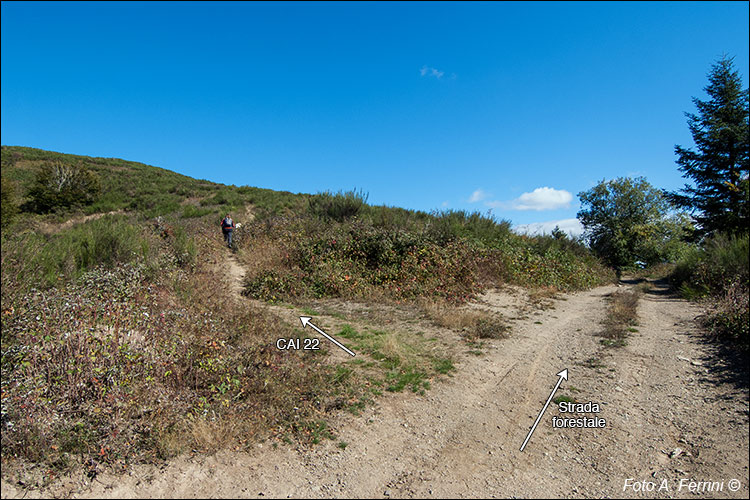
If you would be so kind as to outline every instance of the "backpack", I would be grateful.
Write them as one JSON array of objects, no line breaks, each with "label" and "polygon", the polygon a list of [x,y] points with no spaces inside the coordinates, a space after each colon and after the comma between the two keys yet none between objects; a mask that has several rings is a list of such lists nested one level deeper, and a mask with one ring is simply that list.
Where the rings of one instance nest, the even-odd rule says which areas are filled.
[{"label": "backpack", "polygon": [[229,228],[230,228],[233,226],[233,222],[231,218],[232,217],[226,217],[224,220],[224,227]]}]

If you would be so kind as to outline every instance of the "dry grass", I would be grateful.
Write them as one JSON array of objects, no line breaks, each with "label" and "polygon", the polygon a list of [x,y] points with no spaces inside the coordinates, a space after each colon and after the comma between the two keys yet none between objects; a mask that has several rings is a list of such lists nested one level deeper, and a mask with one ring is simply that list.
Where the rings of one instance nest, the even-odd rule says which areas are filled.
[{"label": "dry grass", "polygon": [[462,332],[470,339],[481,338],[503,338],[508,328],[500,314],[493,314],[489,312],[475,309],[468,309],[452,305],[446,301],[435,299],[420,299],[419,306],[424,314],[436,325],[455,331]]},{"label": "dry grass", "polygon": [[237,443],[238,439],[238,424],[234,419],[220,418],[214,419],[200,418],[196,418],[189,423],[189,436],[196,449],[207,451],[215,451]]},{"label": "dry grass", "polygon": [[617,292],[612,296],[609,308],[609,318],[612,322],[623,325],[634,325],[637,318],[636,308],[640,294],[636,291],[627,291],[625,292]]},{"label": "dry grass", "polygon": [[735,340],[744,351],[750,350],[750,341],[749,294],[747,282],[732,282],[724,293],[711,299],[709,303],[707,314],[702,317],[702,322],[716,335]]},{"label": "dry grass", "polygon": [[637,306],[640,296],[644,290],[648,288],[647,282],[645,287],[640,284],[631,290],[617,291],[609,296],[609,303],[607,315],[603,323],[604,328],[600,335],[606,338],[601,342],[608,346],[626,346],[627,328],[637,325]]},{"label": "dry grass", "polygon": [[559,291],[556,287],[548,286],[541,287],[530,289],[528,294],[529,300],[536,308],[544,310],[553,306],[553,299],[557,298]]},{"label": "dry grass", "polygon": [[415,356],[412,355],[413,349],[408,349],[408,345],[394,333],[387,333],[382,340],[381,351],[386,357],[410,361],[414,361]]},{"label": "dry grass", "polygon": [[240,247],[237,256],[242,264],[248,271],[246,279],[251,280],[255,278],[258,273],[270,269],[289,269],[287,254],[285,250],[278,242],[266,237],[256,237],[246,245]]}]

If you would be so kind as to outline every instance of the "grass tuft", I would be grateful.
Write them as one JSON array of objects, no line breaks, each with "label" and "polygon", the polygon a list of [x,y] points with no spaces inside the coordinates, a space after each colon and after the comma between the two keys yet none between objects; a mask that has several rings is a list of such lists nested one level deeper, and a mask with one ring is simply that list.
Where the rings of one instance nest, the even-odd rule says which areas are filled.
[{"label": "grass tuft", "polygon": [[599,334],[605,338],[600,340],[601,344],[607,347],[621,347],[627,345],[626,338],[629,331],[636,330],[632,327],[637,325],[637,306],[643,287],[636,287],[632,289],[615,292],[608,297],[608,308],[607,315],[603,323],[603,329]]}]

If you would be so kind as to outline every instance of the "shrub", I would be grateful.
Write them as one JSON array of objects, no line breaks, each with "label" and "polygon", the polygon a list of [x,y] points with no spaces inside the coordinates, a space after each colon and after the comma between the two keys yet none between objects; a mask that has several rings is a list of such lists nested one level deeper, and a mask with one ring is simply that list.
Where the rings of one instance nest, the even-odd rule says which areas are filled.
[{"label": "shrub", "polygon": [[194,240],[186,231],[183,227],[176,227],[174,231],[174,236],[171,240],[171,242],[175,257],[178,265],[182,267],[193,266],[195,263],[198,251]]},{"label": "shrub", "polygon": [[685,254],[670,277],[671,284],[680,290],[681,294],[688,299],[707,298],[709,303],[709,309],[704,322],[716,335],[736,340],[748,347],[748,289],[750,250],[748,235],[734,236],[719,234],[704,243],[703,248],[696,248]]},{"label": "shrub", "polygon": [[471,213],[463,210],[449,210],[440,212],[433,212],[433,217],[427,225],[427,235],[434,241],[440,244],[444,244],[462,237],[471,242],[489,246],[495,245],[510,237],[510,221],[502,220],[498,222],[490,213],[484,215],[476,211]]},{"label": "shrub", "polygon": [[746,351],[750,345],[750,307],[749,292],[747,282],[734,281],[728,286],[725,292],[718,297],[710,308],[704,322],[715,335],[738,341]]},{"label": "shrub", "polygon": [[23,295],[11,304],[5,302],[2,326],[2,447],[3,469],[15,456],[64,470],[78,460],[95,474],[100,466],[119,466],[171,456],[189,449],[214,450],[222,446],[237,445],[280,432],[291,431],[299,420],[321,416],[320,408],[332,389],[326,382],[331,369],[320,365],[313,353],[289,353],[267,348],[277,336],[291,337],[293,330],[261,309],[250,307],[224,307],[231,299],[217,283],[222,279],[219,272],[206,267],[198,274],[177,272],[179,281],[192,293],[183,297],[169,293],[174,267],[167,263],[163,272],[148,278],[140,265],[126,265],[93,269],[75,283]]},{"label": "shrub", "polygon": [[86,205],[94,202],[100,193],[101,189],[99,178],[95,173],[82,166],[58,162],[44,165],[37,174],[29,193],[30,200],[28,207],[32,212],[45,213],[60,208]]},{"label": "shrub", "polygon": [[413,231],[419,231],[433,216],[425,212],[421,211],[408,210],[400,207],[378,206],[368,206],[358,215],[361,219],[366,217],[370,224],[376,227],[388,230],[394,230],[399,229]]},{"label": "shrub", "polygon": [[328,191],[310,197],[308,206],[310,213],[322,219],[331,219],[340,222],[358,215],[366,204],[368,195],[362,191],[353,190],[334,194]]},{"label": "shrub", "polygon": [[750,249],[748,235],[737,236],[723,234],[719,234],[704,243],[703,248],[697,248],[685,253],[681,261],[677,265],[670,279],[673,285],[689,296],[703,296],[708,294],[721,295],[729,284],[736,281],[747,283],[749,276],[749,265]]}]

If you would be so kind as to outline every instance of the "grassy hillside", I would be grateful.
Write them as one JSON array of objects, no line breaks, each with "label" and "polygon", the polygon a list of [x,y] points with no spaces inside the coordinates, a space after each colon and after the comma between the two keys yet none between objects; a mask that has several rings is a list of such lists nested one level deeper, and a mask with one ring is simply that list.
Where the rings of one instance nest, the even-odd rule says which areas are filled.
[{"label": "grassy hillside", "polygon": [[19,204],[26,202],[25,194],[29,191],[35,175],[43,165],[54,163],[69,165],[80,165],[97,174],[102,183],[102,193],[99,199],[92,204],[82,208],[82,212],[90,214],[120,210],[137,211],[147,217],[164,216],[174,214],[191,217],[237,209],[249,202],[265,210],[276,211],[301,207],[305,202],[306,196],[246,186],[240,187],[222,185],[203,180],[197,180],[168,170],[139,163],[111,158],[97,158],[51,152],[32,148],[8,146],[2,146],[2,177],[16,184],[20,199]]},{"label": "grassy hillside", "polygon": [[[224,247],[218,226],[221,215],[230,211],[243,226],[236,233],[236,259],[246,270],[244,292],[248,297],[300,309],[314,299],[344,299],[368,305],[407,307],[468,340],[498,336],[502,330],[492,318],[462,312],[456,308],[487,287],[510,283],[549,290],[584,289],[613,279],[613,274],[579,244],[561,236],[532,238],[511,233],[509,223],[466,212],[427,213],[367,204],[363,192],[309,195],[216,184],[134,162],[55,153],[29,148],[3,146],[2,311],[2,467],[22,459],[55,471],[80,463],[93,474],[102,467],[126,468],[136,461],[163,459],[185,451],[248,446],[261,438],[312,443],[327,435],[326,418],[345,407],[355,412],[383,390],[426,390],[429,378],[452,370],[451,357],[417,336],[345,325],[338,333],[371,361],[333,363],[327,351],[279,351],[275,347],[276,338],[304,338],[305,332],[253,301],[237,302],[226,269],[229,250]],[[33,203],[37,175],[52,164],[92,172],[102,187],[90,201],[40,212]]]}]

